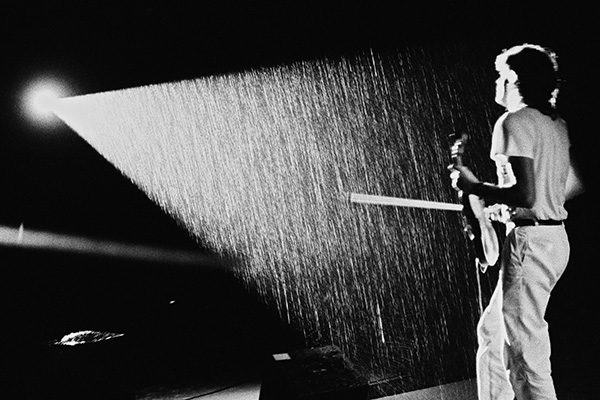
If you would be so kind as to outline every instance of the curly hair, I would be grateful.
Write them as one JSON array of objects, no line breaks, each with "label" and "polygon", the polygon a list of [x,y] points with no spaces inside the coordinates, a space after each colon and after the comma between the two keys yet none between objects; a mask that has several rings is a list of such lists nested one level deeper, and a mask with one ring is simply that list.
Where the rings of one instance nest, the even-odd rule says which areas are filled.
[{"label": "curly hair", "polygon": [[557,55],[551,50],[538,45],[528,44],[522,44],[505,50],[496,57],[495,64],[496,70],[500,72],[507,69],[515,72],[518,78],[516,84],[525,104],[555,118],[556,114],[556,100],[560,84],[558,73]]}]

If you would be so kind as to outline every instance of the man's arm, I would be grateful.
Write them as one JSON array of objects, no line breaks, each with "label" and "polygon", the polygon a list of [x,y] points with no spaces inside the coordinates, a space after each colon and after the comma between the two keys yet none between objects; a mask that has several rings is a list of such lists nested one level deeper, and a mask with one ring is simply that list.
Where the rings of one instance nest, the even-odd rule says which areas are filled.
[{"label": "man's arm", "polygon": [[526,157],[508,157],[509,161],[516,179],[516,183],[510,187],[502,187],[489,183],[480,182],[467,167],[455,167],[459,174],[456,184],[457,187],[467,193],[471,193],[484,199],[488,204],[495,203],[505,204],[512,207],[516,207],[531,208],[535,202],[535,184],[533,163],[533,159]]},{"label": "man's arm", "polygon": [[500,203],[513,207],[532,208],[536,200],[535,189],[535,181],[534,174],[533,159],[526,157],[509,157],[508,159],[515,177],[516,183],[510,187],[501,187],[488,183],[484,183],[476,185],[472,193],[484,199],[488,203]]}]

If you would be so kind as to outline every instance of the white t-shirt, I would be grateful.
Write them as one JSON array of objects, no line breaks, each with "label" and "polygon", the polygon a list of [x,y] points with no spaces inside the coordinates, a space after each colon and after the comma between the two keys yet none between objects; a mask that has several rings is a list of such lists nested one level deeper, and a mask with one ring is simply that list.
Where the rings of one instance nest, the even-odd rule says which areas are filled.
[{"label": "white t-shirt", "polygon": [[566,184],[570,164],[569,151],[570,144],[566,122],[559,118],[554,120],[550,117],[533,108],[525,107],[515,111],[507,112],[500,117],[494,126],[490,156],[496,164],[499,185],[505,187],[512,185],[516,182],[507,158],[511,156],[533,158],[535,185],[535,202],[532,208],[514,208],[512,219],[525,218],[565,220],[568,212],[564,209]]}]

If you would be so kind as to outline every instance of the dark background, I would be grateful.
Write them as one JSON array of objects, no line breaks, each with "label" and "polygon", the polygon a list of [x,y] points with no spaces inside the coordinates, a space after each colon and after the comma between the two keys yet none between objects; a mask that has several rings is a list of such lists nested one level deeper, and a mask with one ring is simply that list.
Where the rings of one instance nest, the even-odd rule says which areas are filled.
[{"label": "dark background", "polygon": [[[489,48],[492,55],[513,44],[532,42],[553,47],[558,53],[569,79],[561,95],[570,107],[571,123],[585,126],[595,109],[597,81],[595,77],[597,40],[590,10],[567,4],[557,7],[503,3],[479,5],[462,2],[409,2],[267,2],[263,1],[233,2],[131,2],[73,4],[53,1],[37,5],[15,2],[5,8],[0,18],[3,83],[2,97],[1,174],[3,193],[0,199],[0,223],[16,226],[23,222],[26,227],[121,238],[135,241],[164,242],[178,246],[185,238],[152,208],[144,196],[64,124],[48,130],[33,126],[19,113],[20,97],[27,84],[40,76],[51,76],[64,81],[75,95],[199,77],[320,57],[334,57],[372,48],[383,50],[406,46],[441,46],[454,43],[471,43]],[[586,147],[590,138],[582,127],[572,134],[580,148]]]},{"label": "dark background", "polygon": [[[598,169],[595,143],[598,102],[598,36],[591,9],[568,1],[557,6],[503,2],[420,2],[261,2],[153,2],[131,1],[70,4],[56,1],[38,5],[24,2],[5,4],[0,16],[1,70],[0,165],[0,225],[36,229],[166,247],[205,251],[126,178],[67,127],[42,128],[31,125],[19,112],[20,96],[27,83],[43,74],[63,79],[76,95],[200,77],[314,58],[340,56],[371,48],[384,51],[405,46],[441,46],[459,43],[490,49],[490,56],[511,45],[528,42],[551,46],[559,55],[565,81],[561,97],[564,115],[570,123],[575,156],[590,189]],[[147,265],[128,261],[0,247],[3,301],[9,326],[5,331],[15,360],[27,360],[31,347],[84,325],[102,329],[143,331],[147,346],[178,337],[180,353],[190,339],[211,344],[216,353],[235,348],[273,349],[277,347],[302,346],[301,340],[253,303],[228,275],[210,270],[176,269],[164,264]],[[549,310],[555,344],[556,371],[566,377],[568,370],[584,371],[581,380],[595,376],[594,358],[600,348],[593,331],[597,317],[589,313],[598,303],[595,254],[597,218],[589,192],[569,205],[569,229],[573,250],[570,268],[557,288]],[[191,326],[167,332],[168,321],[184,321],[192,316],[202,318],[214,334],[207,338],[205,326]],[[32,375],[27,362],[20,362],[15,374],[25,384]],[[245,326],[257,326],[252,333],[230,332]],[[175,357],[172,345],[165,345],[163,357]],[[175,298],[179,309],[167,306]],[[251,324],[241,316],[254,316]],[[241,311],[241,303],[253,310]]]}]

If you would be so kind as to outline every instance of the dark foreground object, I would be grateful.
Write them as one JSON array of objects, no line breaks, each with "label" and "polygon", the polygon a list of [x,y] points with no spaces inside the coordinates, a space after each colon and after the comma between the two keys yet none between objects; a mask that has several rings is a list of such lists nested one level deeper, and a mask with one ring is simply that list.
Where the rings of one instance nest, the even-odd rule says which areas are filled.
[{"label": "dark foreground object", "polygon": [[368,387],[368,381],[356,371],[335,346],[324,346],[326,347],[313,348],[286,353],[273,355],[272,363],[267,366],[261,387],[260,400],[288,399],[317,400],[343,399],[350,400],[367,399]]}]

